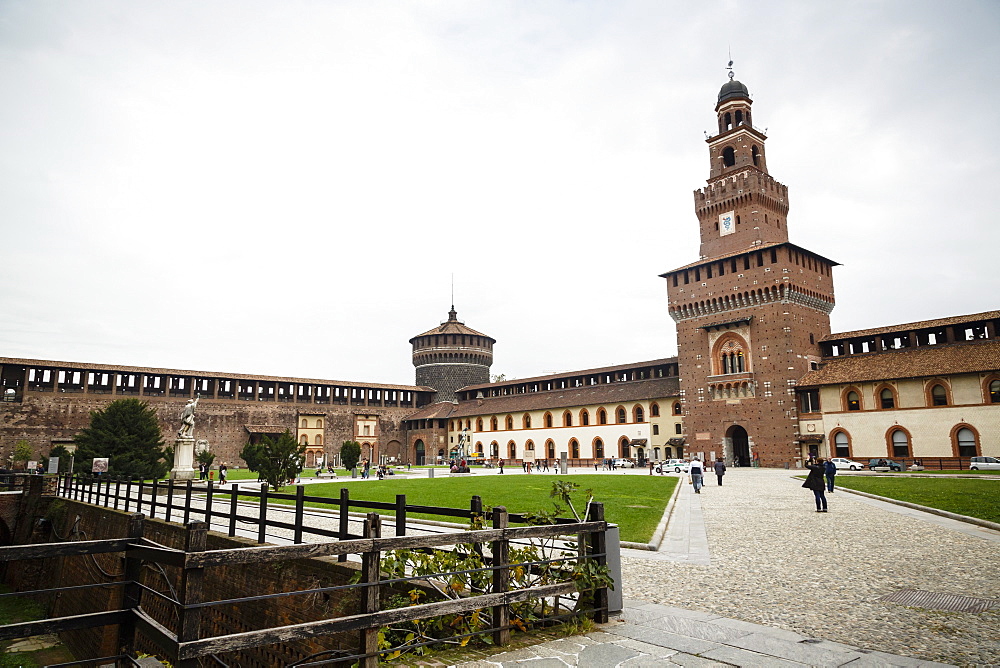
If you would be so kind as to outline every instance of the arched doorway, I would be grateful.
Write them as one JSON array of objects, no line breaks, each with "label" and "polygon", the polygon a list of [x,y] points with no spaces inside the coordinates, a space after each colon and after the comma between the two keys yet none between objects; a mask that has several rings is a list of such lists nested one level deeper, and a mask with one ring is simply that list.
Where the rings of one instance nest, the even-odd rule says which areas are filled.
[{"label": "arched doorway", "polygon": [[749,443],[749,438],[746,429],[739,425],[734,425],[729,430],[728,437],[732,446],[734,464],[743,467],[750,467],[751,461]]},{"label": "arched doorway", "polygon": [[624,459],[628,459],[631,455],[630,448],[630,442],[628,438],[622,437],[619,443],[619,449],[620,457]]},{"label": "arched doorway", "polygon": [[418,439],[415,443],[415,463],[417,466],[421,466],[425,464],[425,445],[423,440]]}]

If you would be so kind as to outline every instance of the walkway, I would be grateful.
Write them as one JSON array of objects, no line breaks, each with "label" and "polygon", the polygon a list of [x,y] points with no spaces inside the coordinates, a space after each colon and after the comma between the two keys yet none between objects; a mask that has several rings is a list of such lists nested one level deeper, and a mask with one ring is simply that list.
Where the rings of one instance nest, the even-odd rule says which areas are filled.
[{"label": "walkway", "polygon": [[[461,665],[465,668],[523,665],[539,668],[570,665],[591,666],[735,665],[744,666],[927,666],[936,661],[957,665],[1000,665],[1000,533],[841,491],[829,495],[830,513],[815,513],[812,496],[787,470],[730,469],[721,488],[712,477],[700,496],[684,484],[659,553],[622,550],[625,610],[619,619],[586,636],[563,639]],[[927,592],[924,599],[962,603],[965,597],[992,600],[992,609],[977,613],[909,607],[879,599],[907,588]]]}]

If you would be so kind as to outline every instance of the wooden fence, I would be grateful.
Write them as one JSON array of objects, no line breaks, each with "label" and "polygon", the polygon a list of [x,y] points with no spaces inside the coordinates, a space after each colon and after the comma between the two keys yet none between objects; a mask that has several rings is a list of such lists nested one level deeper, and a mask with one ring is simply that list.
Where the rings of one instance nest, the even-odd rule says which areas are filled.
[{"label": "wooden fence", "polygon": [[[380,659],[401,647],[378,647],[379,629],[409,622],[478,611],[490,624],[452,637],[431,639],[419,645],[461,641],[486,634],[495,645],[507,645],[512,631],[511,606],[535,601],[548,621],[588,615],[600,623],[608,620],[608,588],[602,579],[581,592],[579,574],[606,566],[606,525],[602,503],[592,503],[587,521],[561,520],[554,525],[511,527],[512,518],[524,519],[496,506],[481,515],[493,528],[424,535],[405,536],[406,513],[427,512],[454,517],[469,517],[475,512],[476,500],[469,510],[419,506],[352,501],[344,493],[339,500],[342,518],[354,506],[396,511],[396,536],[381,537],[382,517],[371,511],[365,516],[361,535],[344,537],[347,531],[312,531],[330,542],[301,543],[303,503],[312,500],[299,490],[295,495],[278,495],[295,499],[295,523],[269,522],[258,517],[261,538],[269,525],[291,530],[298,544],[207,550],[208,519],[192,518],[191,485],[168,485],[162,501],[159,485],[106,480],[94,484],[66,476],[60,481],[59,493],[72,499],[132,511],[126,538],[0,547],[0,560],[9,561],[114,552],[124,553],[125,565],[123,581],[83,586],[122,586],[121,608],[111,610],[0,627],[0,640],[104,626],[117,627],[121,655],[83,661],[78,665],[112,661],[132,666],[137,632],[156,645],[175,666],[197,666],[202,658],[225,666],[224,655],[262,646],[347,632],[360,634],[355,653],[334,652],[303,665],[376,665]],[[354,554],[361,560],[360,581],[346,585],[212,601],[204,600],[203,583],[207,569],[217,566],[250,565],[295,559],[336,556],[344,560]],[[459,545],[472,545],[483,557],[479,570],[487,586],[464,589],[460,596],[403,607],[384,609],[379,591],[386,586],[414,586],[435,577],[447,581],[470,571],[452,571],[387,578],[380,568],[381,559],[392,550],[453,550]],[[305,594],[328,593],[340,596],[354,591],[360,605],[354,615],[213,637],[202,635],[202,616],[210,608]],[[143,538],[145,517],[135,504],[168,520],[175,510],[186,525],[185,549],[179,551]],[[148,563],[177,567],[181,573],[175,597],[143,587],[139,582],[140,569]],[[511,545],[528,541],[561,541],[546,559],[511,560]],[[146,595],[167,601],[176,611],[174,623],[167,625],[153,618],[141,606]],[[227,490],[230,527],[239,519],[239,490]],[[524,586],[524,572],[544,572],[546,577]],[[23,597],[59,593],[64,587],[15,594]],[[199,514],[215,518],[211,493]],[[187,503],[175,506],[171,499],[179,486]],[[265,487],[258,500],[263,506],[270,497]],[[546,600],[555,602],[548,616],[544,614]]]}]

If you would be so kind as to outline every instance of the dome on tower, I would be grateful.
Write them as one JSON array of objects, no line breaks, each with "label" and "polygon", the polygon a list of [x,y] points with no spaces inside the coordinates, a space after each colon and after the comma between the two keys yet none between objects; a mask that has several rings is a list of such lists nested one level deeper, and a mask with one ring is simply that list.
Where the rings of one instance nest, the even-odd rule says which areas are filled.
[{"label": "dome on tower", "polygon": [[737,80],[731,78],[720,90],[718,97],[718,104],[730,99],[743,98],[749,99],[749,92],[746,86]]}]

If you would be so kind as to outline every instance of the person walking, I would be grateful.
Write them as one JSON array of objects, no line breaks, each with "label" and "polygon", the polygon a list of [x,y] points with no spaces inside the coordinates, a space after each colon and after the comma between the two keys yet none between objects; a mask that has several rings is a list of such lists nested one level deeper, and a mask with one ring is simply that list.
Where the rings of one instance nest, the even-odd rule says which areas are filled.
[{"label": "person walking", "polygon": [[689,479],[693,487],[696,494],[700,494],[700,491],[703,485],[703,471],[702,462],[696,457],[690,462],[689,473]]},{"label": "person walking", "polygon": [[226,484],[227,480],[228,467],[224,461],[219,468],[220,484]]},{"label": "person walking", "polygon": [[726,470],[726,466],[722,457],[718,457],[714,464],[714,470],[717,477],[718,486],[723,486],[723,477]]},{"label": "person walking", "polygon": [[825,473],[827,489],[829,493],[834,493],[834,484],[837,471],[836,465],[829,459],[825,463]]},{"label": "person walking", "polygon": [[499,474],[503,474],[504,472],[504,463],[505,465],[504,459],[500,458],[498,462]]},{"label": "person walking", "polygon": [[825,491],[826,485],[824,479],[826,467],[824,458],[819,458],[814,462],[807,462],[805,466],[809,469],[809,473],[802,487],[810,489],[814,492],[816,507],[816,512],[827,512],[827,501],[825,495]]}]

